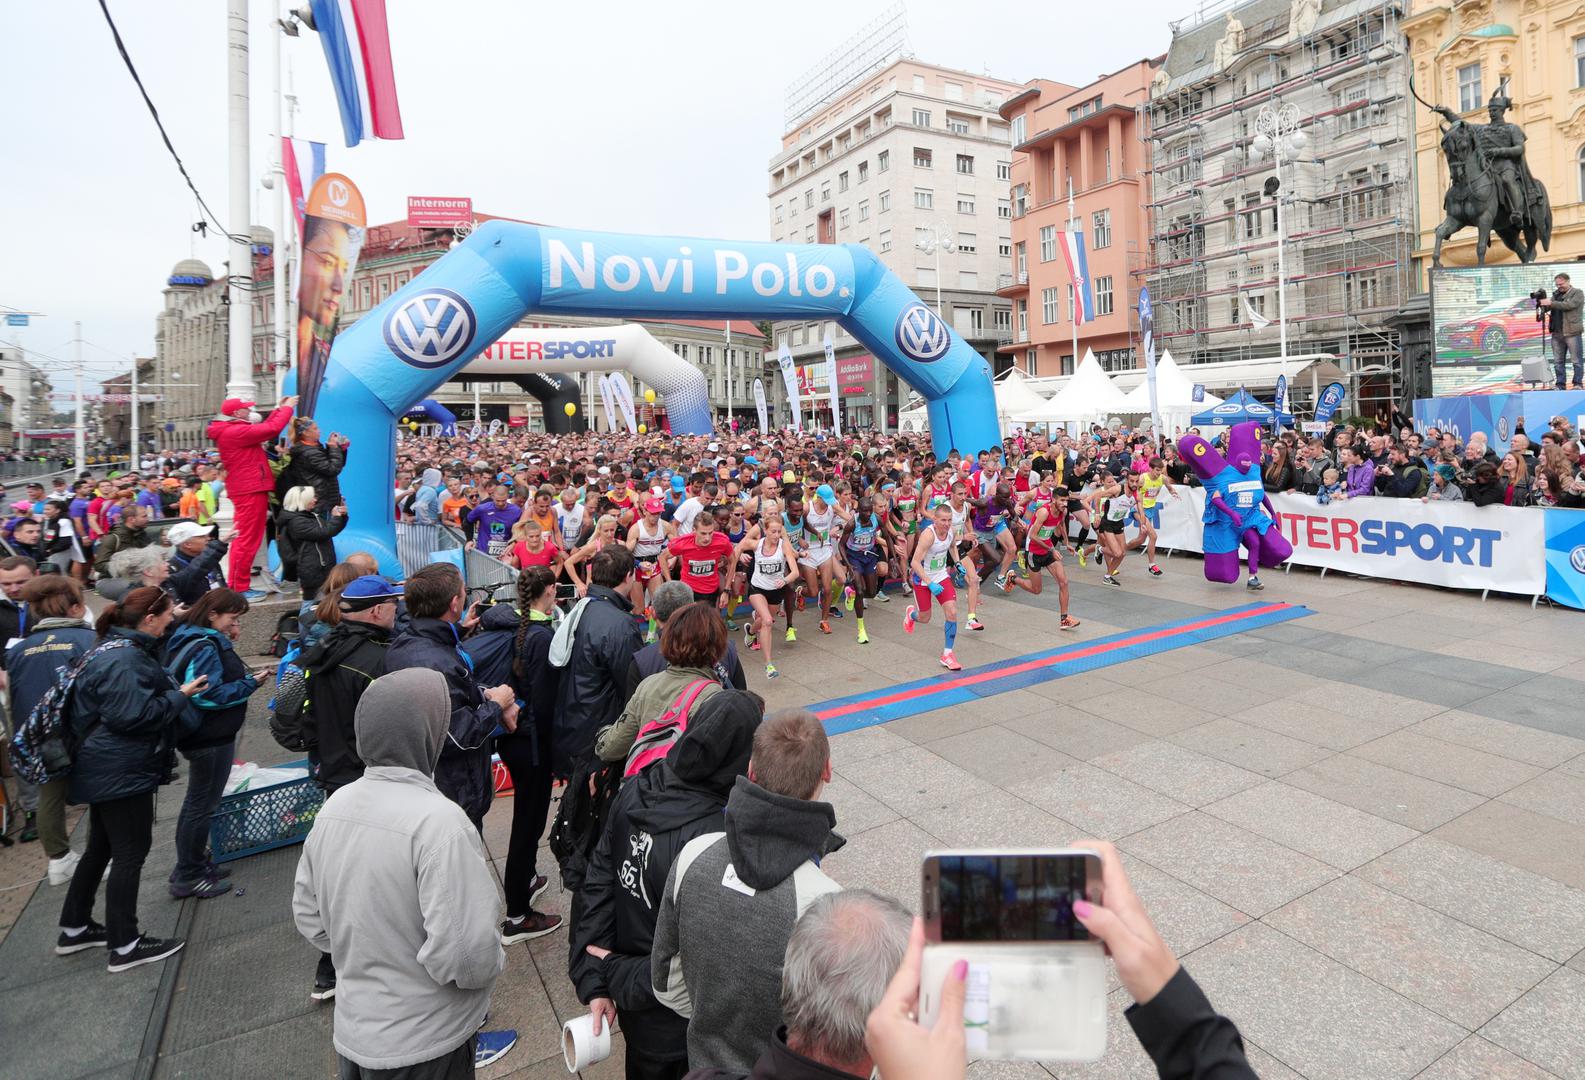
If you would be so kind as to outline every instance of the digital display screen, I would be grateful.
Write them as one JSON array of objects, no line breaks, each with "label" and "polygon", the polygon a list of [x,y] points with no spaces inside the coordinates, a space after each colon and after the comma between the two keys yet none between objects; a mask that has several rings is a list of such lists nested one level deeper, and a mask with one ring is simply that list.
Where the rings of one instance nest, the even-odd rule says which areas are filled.
[{"label": "digital display screen", "polygon": [[1513,392],[1525,389],[1522,366],[1545,364],[1550,389],[1551,357],[1549,324],[1537,317],[1538,308],[1533,293],[1539,290],[1551,298],[1555,288],[1554,279],[1559,271],[1571,274],[1577,288],[1585,279],[1580,262],[1539,263],[1430,269],[1429,286],[1434,346],[1431,389],[1434,396]]},{"label": "digital display screen", "polygon": [[1055,941],[1090,941],[1090,935],[1072,913],[1073,902],[1086,897],[1087,868],[1092,856],[1031,854],[1027,855],[945,855],[937,857],[941,942]]}]

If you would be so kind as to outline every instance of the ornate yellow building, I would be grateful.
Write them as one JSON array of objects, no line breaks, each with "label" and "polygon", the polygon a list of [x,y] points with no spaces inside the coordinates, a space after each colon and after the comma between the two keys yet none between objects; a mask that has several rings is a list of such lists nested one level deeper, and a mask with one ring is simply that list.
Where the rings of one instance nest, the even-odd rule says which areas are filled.
[{"label": "ornate yellow building", "polygon": [[[1403,21],[1416,88],[1425,100],[1447,106],[1473,122],[1485,122],[1487,103],[1504,79],[1513,106],[1505,119],[1522,127],[1526,137],[1526,156],[1533,175],[1547,188],[1554,220],[1550,249],[1537,255],[1544,261],[1585,259],[1585,3],[1577,0],[1467,0],[1444,3],[1410,0],[1408,17]],[[1439,117],[1413,101],[1418,237],[1415,255],[1421,271],[1429,266],[1435,228],[1444,220],[1443,197],[1448,185],[1448,166],[1441,153]],[[1446,266],[1474,265],[1476,230],[1466,227],[1443,244],[1442,259]],[[1493,235],[1486,263],[1515,263],[1518,258]]]}]

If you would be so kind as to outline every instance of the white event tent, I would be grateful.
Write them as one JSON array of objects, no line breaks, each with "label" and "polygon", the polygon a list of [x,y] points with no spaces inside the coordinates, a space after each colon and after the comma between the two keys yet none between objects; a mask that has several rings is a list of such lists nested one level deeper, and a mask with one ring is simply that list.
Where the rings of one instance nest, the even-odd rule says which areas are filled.
[{"label": "white event tent", "polygon": [[994,389],[999,421],[1005,430],[1014,418],[1024,413],[1045,407],[1049,399],[1031,388],[1028,378],[1019,368],[1012,368],[994,381]]},{"label": "white event tent", "polygon": [[[1219,404],[1223,400],[1207,391],[1199,402],[1192,400],[1194,382],[1185,374],[1167,350],[1156,365],[1158,408],[1163,426],[1168,434],[1188,428],[1190,415]],[[1120,412],[1126,415],[1147,415],[1151,413],[1148,381],[1141,381],[1125,398],[1125,403]]]},{"label": "white event tent", "polygon": [[1012,414],[1012,419],[1019,422],[1063,424],[1092,422],[1127,410],[1127,398],[1110,379],[1094,356],[1093,351],[1087,349],[1075,373],[1053,397],[1038,407]]}]

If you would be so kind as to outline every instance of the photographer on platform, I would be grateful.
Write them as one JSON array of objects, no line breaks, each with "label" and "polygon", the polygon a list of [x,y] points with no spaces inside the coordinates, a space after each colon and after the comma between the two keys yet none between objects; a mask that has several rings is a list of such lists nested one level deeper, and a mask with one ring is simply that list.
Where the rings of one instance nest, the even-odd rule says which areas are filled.
[{"label": "photographer on platform", "polygon": [[1573,388],[1585,388],[1585,378],[1582,374],[1582,333],[1585,329],[1585,318],[1581,318],[1585,305],[1585,292],[1572,286],[1568,273],[1560,273],[1554,278],[1555,290],[1551,297],[1537,298],[1538,305],[1550,312],[1549,324],[1554,358],[1555,390],[1569,389],[1566,379],[1569,355],[1572,350]]}]

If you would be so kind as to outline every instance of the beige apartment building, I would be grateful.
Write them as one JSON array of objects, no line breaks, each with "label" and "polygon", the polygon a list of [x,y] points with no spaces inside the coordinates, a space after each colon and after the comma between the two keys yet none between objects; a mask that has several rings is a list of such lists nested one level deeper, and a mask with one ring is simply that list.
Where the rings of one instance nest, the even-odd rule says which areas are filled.
[{"label": "beige apartment building", "polygon": [[[950,323],[969,344],[996,365],[997,347],[1012,340],[1011,303],[996,293],[999,278],[1012,270],[1009,124],[998,112],[1003,103],[1024,89],[1019,84],[902,58],[839,82],[800,114],[792,115],[769,167],[769,237],[785,243],[862,243]],[[835,345],[845,426],[894,427],[907,390],[853,338],[836,329]],[[799,368],[823,359],[824,324],[777,323],[775,333],[786,338]],[[818,395],[828,420],[827,384],[814,368],[801,377]]]}]

